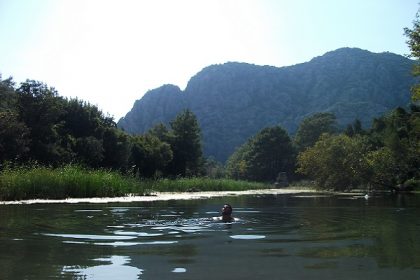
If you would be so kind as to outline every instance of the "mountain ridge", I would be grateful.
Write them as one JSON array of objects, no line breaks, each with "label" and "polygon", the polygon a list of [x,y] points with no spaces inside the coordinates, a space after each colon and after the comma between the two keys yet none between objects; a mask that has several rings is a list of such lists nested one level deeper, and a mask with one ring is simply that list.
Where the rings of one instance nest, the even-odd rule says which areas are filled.
[{"label": "mountain ridge", "polygon": [[332,112],[336,114],[339,124],[343,126],[359,118],[365,126],[369,125],[372,119],[397,106],[406,106],[409,101],[409,89],[415,80],[411,75],[411,68],[414,62],[402,56],[387,52],[383,53],[375,53],[356,48],[341,48],[316,57],[309,61],[289,66],[278,67],[265,65],[263,66],[241,62],[230,62],[207,66],[191,78],[183,92],[179,87],[172,85],[165,85],[149,91],[140,99],[135,102],[132,110],[118,122],[118,126],[131,133],[143,133],[159,122],[167,123],[182,110],[188,108],[195,113],[202,129],[205,156],[213,156],[222,162],[241,144],[264,127],[281,124],[289,133],[294,133],[299,123],[303,118],[316,112]]}]

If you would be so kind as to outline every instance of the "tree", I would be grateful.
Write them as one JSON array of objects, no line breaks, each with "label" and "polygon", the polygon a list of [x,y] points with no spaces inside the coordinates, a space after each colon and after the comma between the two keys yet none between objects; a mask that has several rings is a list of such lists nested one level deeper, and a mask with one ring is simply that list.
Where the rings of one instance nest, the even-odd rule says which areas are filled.
[{"label": "tree", "polygon": [[188,176],[192,176],[199,175],[202,171],[203,162],[201,138],[201,131],[196,116],[189,110],[185,110],[177,116],[174,120],[170,122],[171,132],[168,140],[173,153],[173,159],[169,166],[169,173],[173,175]]},{"label": "tree", "polygon": [[243,179],[247,178],[249,168],[248,163],[250,156],[248,155],[252,149],[250,139],[248,141],[235,150],[235,152],[229,157],[227,161],[226,168],[227,176],[236,180]]},{"label": "tree", "polygon": [[206,159],[204,165],[204,172],[206,177],[213,178],[221,178],[225,177],[225,171],[223,165],[219,162],[214,159],[214,157],[210,157]]},{"label": "tree", "polygon": [[302,151],[309,147],[312,147],[323,133],[332,133],[336,132],[337,128],[336,118],[334,114],[327,112],[317,113],[304,119],[300,124],[297,131],[295,136],[294,141],[299,151]]},{"label": "tree", "polygon": [[30,139],[29,138],[29,130],[24,123],[19,121],[16,114],[12,112],[8,111],[0,112],[0,163],[6,160],[20,160],[29,150]]},{"label": "tree", "polygon": [[89,103],[80,100],[76,99],[65,100],[64,102],[62,118],[60,119],[66,124],[63,128],[63,132],[70,134],[75,138],[92,136],[99,139],[103,137],[105,130],[109,128],[115,128],[116,124],[111,117],[104,116],[104,114],[99,110],[97,106],[92,105]]},{"label": "tree", "polygon": [[75,151],[77,154],[77,161],[87,165],[87,166],[97,168],[101,166],[102,161],[104,157],[104,152],[103,145],[102,141],[92,136],[84,137],[77,138],[75,149]]},{"label": "tree", "polygon": [[3,81],[0,73],[0,111],[16,111],[16,102],[17,96],[14,89],[15,83],[14,83],[12,78],[11,77]]},{"label": "tree", "polygon": [[418,168],[420,161],[420,112],[419,107],[413,104],[409,112],[402,108],[397,108],[388,114],[374,121],[374,124],[369,134],[370,140],[375,145],[375,149],[370,152],[367,157],[370,167],[373,171],[372,178],[372,184],[379,188],[387,187],[392,188],[399,185],[404,185],[408,180],[420,180],[420,172]]},{"label": "tree", "polygon": [[111,168],[115,170],[118,169],[123,171],[127,169],[128,167],[131,150],[132,143],[130,141],[130,136],[124,132],[114,127],[105,128],[103,135],[103,141],[104,157],[102,163],[103,167]]},{"label": "tree", "polygon": [[352,137],[356,135],[360,135],[365,133],[365,132],[362,127],[361,121],[358,119],[356,119],[352,124],[348,124],[344,132],[346,135]]},{"label": "tree", "polygon": [[[407,43],[411,52],[410,57],[414,57],[417,61],[413,68],[413,76],[420,76],[420,65],[418,60],[420,59],[420,18],[419,20],[420,15],[418,11],[415,19],[413,22],[413,29],[405,28],[404,30],[405,34],[408,38]],[[420,100],[420,84],[412,86],[412,102],[416,102]]]},{"label": "tree", "polygon": [[280,172],[286,172],[291,175],[294,164],[294,151],[291,140],[286,131],[278,126],[267,128],[263,129],[237,150],[228,161],[228,172],[231,177],[239,179],[244,179],[258,181],[274,181]]},{"label": "tree", "polygon": [[138,136],[134,136],[132,140],[132,145],[130,159],[130,163],[133,167],[135,171],[139,176],[146,177],[150,177],[159,175],[162,171],[166,169],[167,165],[172,161],[173,155],[169,144],[161,141],[156,137],[152,135],[148,134],[146,135]]},{"label": "tree", "polygon": [[398,173],[400,173],[400,165],[397,160],[394,154],[390,149],[386,147],[381,148],[370,152],[367,156],[367,162],[370,167],[372,171],[372,176],[370,180],[373,186],[380,189],[385,187],[388,188],[392,188],[397,185],[397,181]]},{"label": "tree", "polygon": [[171,142],[171,138],[172,138],[171,134],[167,127],[162,123],[159,123],[152,127],[147,133],[147,134],[152,135],[156,137],[160,140],[167,143]]},{"label": "tree", "polygon": [[58,164],[62,159],[62,155],[63,149],[60,145],[60,138],[59,131],[63,125],[59,121],[63,113],[63,99],[58,97],[57,91],[40,82],[30,80],[26,80],[16,91],[18,95],[17,102],[19,121],[24,123],[30,130],[30,158],[46,164]]},{"label": "tree", "polygon": [[315,144],[314,146],[307,149],[298,155],[298,172],[308,176],[316,181],[317,185],[322,188],[338,190],[347,190],[368,183],[370,175],[369,167],[366,161],[366,155],[369,150],[369,144],[366,138],[361,136],[351,138],[343,134],[337,135],[323,134]]}]

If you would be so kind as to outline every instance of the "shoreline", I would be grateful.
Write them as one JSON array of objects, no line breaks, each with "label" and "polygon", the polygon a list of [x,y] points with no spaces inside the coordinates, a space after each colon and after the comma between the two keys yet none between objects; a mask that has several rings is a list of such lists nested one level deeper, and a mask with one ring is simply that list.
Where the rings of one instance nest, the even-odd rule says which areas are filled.
[{"label": "shoreline", "polygon": [[120,197],[103,197],[81,198],[53,199],[37,199],[13,201],[0,201],[0,205],[12,205],[35,204],[46,204],[63,203],[67,204],[86,203],[110,203],[133,202],[167,201],[170,200],[182,200],[205,199],[216,197],[230,196],[251,195],[261,195],[270,194],[274,195],[285,194],[314,193],[318,193],[320,192],[312,189],[305,189],[299,188],[295,189],[291,188],[285,188],[281,189],[263,189],[239,191],[215,191],[193,192],[156,192],[146,196],[131,196],[131,195]]}]

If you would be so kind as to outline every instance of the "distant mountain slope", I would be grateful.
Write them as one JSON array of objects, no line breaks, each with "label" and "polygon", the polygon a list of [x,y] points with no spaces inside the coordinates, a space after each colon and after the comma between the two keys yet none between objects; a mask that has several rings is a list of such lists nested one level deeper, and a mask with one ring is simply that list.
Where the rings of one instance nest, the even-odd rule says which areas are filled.
[{"label": "distant mountain slope", "polygon": [[243,63],[228,63],[206,67],[191,78],[184,92],[174,85],[166,85],[150,91],[134,104],[133,109],[118,122],[118,126],[131,133],[143,133],[157,123],[162,122],[167,123],[184,108],[189,108],[196,114],[202,129],[205,155],[224,161],[241,144],[264,127],[280,124],[291,133],[294,133],[302,118],[316,112],[330,111],[336,114],[339,124],[344,126],[357,118],[366,126],[370,125],[372,119],[397,106],[406,106],[409,101],[409,90],[415,79],[411,75],[412,61],[402,56],[390,53],[373,53],[360,49],[342,48],[298,65],[279,68],[270,66],[259,66]]}]

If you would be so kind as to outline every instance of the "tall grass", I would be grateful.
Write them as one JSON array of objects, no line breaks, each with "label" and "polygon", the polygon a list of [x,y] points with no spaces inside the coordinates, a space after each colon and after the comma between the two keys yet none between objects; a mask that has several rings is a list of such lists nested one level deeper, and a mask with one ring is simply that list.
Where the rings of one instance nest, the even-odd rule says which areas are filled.
[{"label": "tall grass", "polygon": [[93,197],[110,197],[130,195],[147,195],[153,192],[215,191],[239,191],[243,190],[268,188],[270,185],[257,183],[224,179],[194,178],[167,179],[149,180],[140,180],[129,176],[125,176],[117,172],[106,170],[90,170],[74,165],[69,165],[61,168],[52,168],[39,166],[14,168],[7,168],[0,172],[0,200],[50,199],[78,198]]},{"label": "tall grass", "polygon": [[149,189],[153,191],[168,192],[179,192],[212,191],[240,191],[252,189],[262,189],[272,187],[272,185],[254,182],[241,181],[237,181],[229,179],[212,179],[204,177],[195,177],[193,178],[165,179],[161,179],[154,182],[153,181],[153,185]]},{"label": "tall grass", "polygon": [[86,197],[104,197],[121,196],[130,193],[143,194],[143,190],[139,182],[133,178],[125,177],[118,173],[105,170],[87,170],[79,166],[69,165],[64,167],[55,169],[40,166],[32,167],[23,167],[3,170],[0,174],[0,200],[18,200],[40,198],[55,199],[59,199],[71,197],[77,198]]}]

